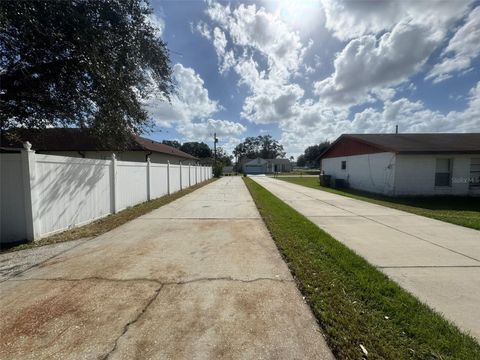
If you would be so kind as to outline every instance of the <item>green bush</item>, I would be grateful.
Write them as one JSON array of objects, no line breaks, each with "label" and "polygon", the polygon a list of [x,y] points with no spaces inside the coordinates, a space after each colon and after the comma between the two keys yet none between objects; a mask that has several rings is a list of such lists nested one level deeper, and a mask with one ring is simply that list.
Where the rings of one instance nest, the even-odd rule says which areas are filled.
[{"label": "green bush", "polygon": [[217,178],[220,178],[223,174],[223,163],[217,163],[213,165],[213,176]]}]

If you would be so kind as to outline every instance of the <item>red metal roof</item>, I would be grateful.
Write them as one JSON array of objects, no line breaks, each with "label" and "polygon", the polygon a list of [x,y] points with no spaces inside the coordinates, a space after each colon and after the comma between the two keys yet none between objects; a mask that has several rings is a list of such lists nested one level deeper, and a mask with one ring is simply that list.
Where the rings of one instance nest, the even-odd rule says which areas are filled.
[{"label": "red metal roof", "polygon": [[321,154],[319,158],[325,158],[383,152],[408,153],[411,154],[447,153],[480,153],[480,133],[421,133],[411,134],[404,133],[400,134],[343,134],[327,149]]},{"label": "red metal roof", "polygon": [[137,144],[144,148],[146,150],[182,157],[197,160],[199,159],[191,155],[173,147],[158,142],[153,140],[141,137],[137,135],[134,135],[134,138]]}]

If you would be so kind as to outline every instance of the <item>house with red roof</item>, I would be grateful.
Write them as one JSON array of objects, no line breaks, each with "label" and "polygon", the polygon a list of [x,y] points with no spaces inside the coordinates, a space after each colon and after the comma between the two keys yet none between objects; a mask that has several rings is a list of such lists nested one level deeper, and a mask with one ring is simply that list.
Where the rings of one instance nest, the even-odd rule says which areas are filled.
[{"label": "house with red roof", "polygon": [[423,133],[405,134],[343,134],[327,149],[320,156],[322,172],[326,175],[330,175],[332,185],[339,184],[360,190],[394,196],[403,195],[480,195],[480,133]]}]

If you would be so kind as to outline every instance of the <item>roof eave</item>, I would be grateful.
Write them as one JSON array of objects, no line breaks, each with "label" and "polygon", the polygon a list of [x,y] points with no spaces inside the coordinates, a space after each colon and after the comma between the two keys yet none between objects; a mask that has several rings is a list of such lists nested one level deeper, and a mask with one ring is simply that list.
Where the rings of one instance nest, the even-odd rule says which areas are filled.
[{"label": "roof eave", "polygon": [[436,154],[480,154],[480,150],[449,150],[429,151],[407,151],[403,150],[405,151],[398,151],[395,153],[400,154],[407,155]]}]

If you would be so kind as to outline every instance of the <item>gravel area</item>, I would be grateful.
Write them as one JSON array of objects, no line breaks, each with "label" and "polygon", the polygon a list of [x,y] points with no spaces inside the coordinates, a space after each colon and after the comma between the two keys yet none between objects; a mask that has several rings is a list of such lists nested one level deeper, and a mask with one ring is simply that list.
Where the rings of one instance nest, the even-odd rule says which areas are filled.
[{"label": "gravel area", "polygon": [[0,254],[0,283],[23,272],[76,246],[90,239],[91,238],[84,238],[65,242],[28,249]]}]

